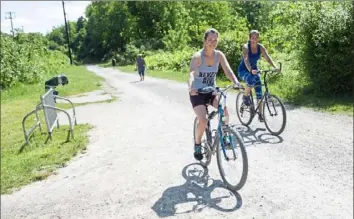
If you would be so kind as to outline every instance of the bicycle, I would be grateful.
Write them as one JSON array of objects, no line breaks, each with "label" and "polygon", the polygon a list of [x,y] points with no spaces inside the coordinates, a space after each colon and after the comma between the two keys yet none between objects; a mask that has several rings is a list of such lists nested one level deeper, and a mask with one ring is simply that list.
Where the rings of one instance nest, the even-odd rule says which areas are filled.
[{"label": "bicycle", "polygon": [[[204,133],[206,134],[206,141],[203,142],[202,147],[202,153],[206,159],[206,161],[201,160],[200,163],[202,166],[206,167],[210,164],[212,156],[216,153],[217,157],[217,163],[219,171],[223,181],[227,187],[231,190],[237,190],[241,189],[244,185],[246,181],[248,173],[248,159],[243,140],[241,136],[236,129],[231,128],[230,125],[225,125],[224,107],[226,104],[226,91],[233,85],[228,85],[225,89],[221,89],[218,87],[207,87],[203,89],[199,89],[197,93],[211,93],[215,91],[219,97],[218,106],[217,111],[215,110],[209,113],[208,106],[213,104],[209,102],[205,103],[207,114],[207,125]],[[242,161],[243,166],[242,173],[240,180],[235,184],[230,183],[225,174],[224,168],[222,166],[222,157],[227,161],[234,161],[239,158],[239,154],[235,150],[237,146],[241,149]],[[210,121],[218,114],[219,117],[217,129],[211,129]],[[196,117],[194,121],[194,126],[193,130],[194,136],[194,143],[195,141],[195,133],[196,127],[198,123],[198,117]],[[226,155],[226,151],[232,150],[232,154],[230,157]],[[220,102],[222,98],[224,101]]]},{"label": "bicycle", "polygon": [[[263,82],[264,80],[264,85],[253,86],[250,88],[257,88],[255,87],[261,86],[265,86],[265,91],[263,95],[256,108],[254,102],[252,94],[252,89],[251,89],[250,94],[250,98],[251,102],[250,106],[246,106],[243,102],[244,87],[238,94],[236,98],[236,109],[238,118],[242,125],[247,126],[252,122],[255,115],[258,110],[259,112],[260,104],[263,104],[262,111],[263,116],[265,125],[268,131],[273,135],[279,136],[284,130],[286,125],[286,111],[284,105],[282,101],[279,97],[275,95],[270,93],[269,90],[267,80],[267,73],[272,73],[276,71],[272,69],[270,70],[261,70],[256,72],[260,74],[264,74]],[[277,116],[279,112],[276,110],[275,99],[279,103],[283,116],[281,126],[279,130],[275,131],[270,128],[270,125],[266,115],[266,108],[272,118],[273,117]],[[243,120],[244,112],[250,112],[250,116],[248,120]],[[280,72],[282,68],[282,63],[278,63],[280,64]],[[238,103],[241,99],[241,105]]]}]

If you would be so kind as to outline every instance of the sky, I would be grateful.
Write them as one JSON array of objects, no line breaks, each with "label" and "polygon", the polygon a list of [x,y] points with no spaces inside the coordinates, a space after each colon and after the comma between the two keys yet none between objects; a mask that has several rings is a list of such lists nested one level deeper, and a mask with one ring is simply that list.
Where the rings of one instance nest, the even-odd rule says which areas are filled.
[{"label": "sky", "polygon": [[[32,32],[39,32],[45,34],[51,31],[54,26],[56,27],[64,24],[64,18],[62,5],[62,1],[1,1],[1,32],[11,33],[11,24],[10,19],[5,19],[5,16],[9,16],[5,12],[15,12],[13,23],[14,29],[17,28],[23,29],[25,33]],[[77,21],[80,16],[85,16],[85,10],[86,6],[91,2],[89,1],[64,1],[67,20],[73,21]]]}]

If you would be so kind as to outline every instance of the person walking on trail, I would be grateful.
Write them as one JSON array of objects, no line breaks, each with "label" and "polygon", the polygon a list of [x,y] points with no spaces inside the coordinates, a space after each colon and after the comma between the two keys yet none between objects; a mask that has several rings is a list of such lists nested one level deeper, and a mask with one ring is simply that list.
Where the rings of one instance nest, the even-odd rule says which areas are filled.
[{"label": "person walking on trail", "polygon": [[[265,58],[267,62],[275,68],[275,70],[279,72],[279,70],[269,55],[266,49],[262,44],[258,43],[260,35],[257,30],[251,30],[249,34],[249,39],[247,43],[242,46],[243,56],[241,62],[238,68],[238,74],[241,79],[246,82],[248,86],[246,87],[244,96],[243,97],[243,101],[246,106],[250,106],[251,102],[250,97],[250,90],[251,90],[250,86],[258,86],[253,89],[255,89],[257,100],[257,104],[262,98],[262,85],[260,75],[256,73],[258,69],[257,64],[258,60],[261,58],[261,54]],[[262,122],[264,121],[262,113],[262,104],[260,104],[258,115],[259,117],[259,121]]]},{"label": "person walking on trail", "polygon": [[[216,49],[218,43],[219,35],[218,31],[212,28],[206,31],[204,35],[204,44],[203,48],[194,54],[191,60],[189,81],[188,85],[191,104],[195,113],[198,118],[199,122],[196,128],[194,147],[195,148],[194,157],[197,160],[203,160],[203,155],[201,151],[201,139],[207,124],[205,103],[210,102],[213,107],[217,108],[218,102],[218,97],[214,93],[206,94],[198,94],[197,90],[206,87],[211,86],[216,87],[216,75],[218,71],[220,63],[223,70],[228,79],[234,83],[234,88],[239,88],[240,84],[229,64],[223,52]],[[229,116],[226,106],[225,109],[225,115],[227,118],[226,123],[227,123]]]},{"label": "person walking on trail", "polygon": [[136,67],[138,70],[138,72],[140,77],[140,81],[143,81],[144,79],[145,70],[146,64],[144,58],[143,59],[142,54],[138,54],[138,56],[136,62]]}]

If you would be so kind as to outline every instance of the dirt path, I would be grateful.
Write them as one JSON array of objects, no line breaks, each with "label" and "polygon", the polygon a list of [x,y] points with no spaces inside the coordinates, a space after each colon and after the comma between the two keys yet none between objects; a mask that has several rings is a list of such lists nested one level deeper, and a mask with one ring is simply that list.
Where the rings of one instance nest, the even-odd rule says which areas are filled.
[{"label": "dirt path", "polygon": [[[232,193],[224,188],[216,164],[215,156],[207,172],[195,163],[192,153],[192,127],[194,116],[189,101],[185,83],[180,83],[147,77],[145,82],[136,82],[138,75],[122,73],[114,70],[90,66],[89,69],[106,78],[109,84],[116,88],[120,98],[118,102],[87,105],[76,108],[79,123],[92,123],[95,127],[90,133],[90,143],[86,154],[81,155],[69,162],[68,166],[59,170],[57,175],[53,175],[44,181],[34,183],[10,195],[1,195],[1,218],[161,218],[165,217],[180,218],[315,218],[353,218],[353,121],[351,117],[314,112],[307,109],[288,107],[288,122],[285,132],[279,137],[274,137],[268,134],[263,124],[255,120],[248,129],[238,125],[245,142],[249,158],[249,175],[245,187],[237,193]],[[238,123],[233,101],[236,94],[229,94],[229,103],[232,113],[232,122]]]}]

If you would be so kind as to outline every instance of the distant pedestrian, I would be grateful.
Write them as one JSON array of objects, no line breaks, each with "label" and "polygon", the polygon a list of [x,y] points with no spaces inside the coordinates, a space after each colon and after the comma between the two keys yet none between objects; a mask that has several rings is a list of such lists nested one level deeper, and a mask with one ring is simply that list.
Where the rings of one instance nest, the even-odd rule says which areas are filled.
[{"label": "distant pedestrian", "polygon": [[138,54],[138,56],[136,62],[136,67],[138,70],[139,75],[141,79],[139,80],[143,81],[144,79],[145,70],[146,64],[144,58],[143,59],[142,54]]}]

